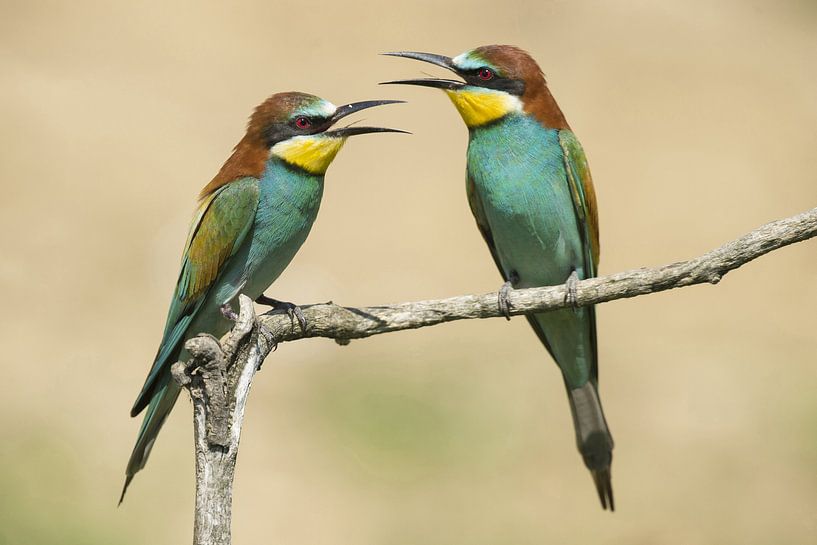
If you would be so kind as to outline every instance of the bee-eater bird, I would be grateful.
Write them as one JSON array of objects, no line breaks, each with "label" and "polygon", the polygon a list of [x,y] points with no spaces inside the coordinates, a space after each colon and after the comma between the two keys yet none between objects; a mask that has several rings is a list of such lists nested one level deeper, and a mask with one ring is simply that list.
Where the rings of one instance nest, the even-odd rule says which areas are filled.
[{"label": "bee-eater bird", "polygon": [[202,190],[183,253],[180,272],[169,310],[162,340],[147,378],[131,410],[132,417],[147,409],[126,469],[126,479],[120,503],[133,476],[143,468],[160,429],[178,397],[181,388],[171,378],[170,367],[174,362],[187,359],[184,342],[202,331],[219,337],[229,330],[233,313],[229,303],[242,293],[261,303],[293,311],[294,305],[265,297],[262,293],[284,270],[305,240],[317,215],[323,192],[325,172],[349,136],[379,132],[405,132],[387,128],[355,126],[329,130],[340,119],[364,109],[403,101],[385,100],[358,102],[338,107],[319,97],[297,92],[286,92],[273,95],[256,108],[250,119],[246,133],[218,173]]},{"label": "bee-eater bird", "polygon": [[[508,295],[511,289],[567,283],[569,300],[575,303],[577,280],[595,276],[599,257],[599,236],[595,193],[584,152],[548,88],[540,67],[528,53],[514,46],[490,45],[471,50],[453,58],[420,52],[393,52],[386,55],[415,59],[440,66],[456,73],[463,81],[432,78],[385,82],[438,88],[446,92],[469,129],[469,142],[467,154],[467,196],[476,222],[506,283],[500,291],[499,306],[509,319]],[[568,393],[578,448],[593,477],[603,508],[614,509],[610,470],[613,443],[598,396],[597,345],[594,307],[573,308],[526,316],[528,321],[560,368]]]}]

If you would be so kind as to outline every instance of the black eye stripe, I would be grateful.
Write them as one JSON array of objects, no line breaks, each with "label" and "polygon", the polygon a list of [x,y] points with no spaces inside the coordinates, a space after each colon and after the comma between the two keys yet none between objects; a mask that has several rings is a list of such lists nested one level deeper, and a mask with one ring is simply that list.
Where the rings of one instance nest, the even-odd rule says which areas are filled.
[{"label": "black eye stripe", "polygon": [[[476,86],[504,91],[517,96],[524,94],[525,85],[524,81],[512,79],[502,76],[494,69],[487,67],[479,67],[481,68],[460,71],[460,75],[465,79],[466,83]],[[479,75],[481,71],[486,69],[491,71],[492,77],[488,79],[482,79]]]},{"label": "black eye stripe", "polygon": [[322,127],[326,127],[330,124],[331,118],[316,116],[299,115],[291,119],[289,123],[292,126],[297,127],[298,120],[303,119],[307,120],[312,128]]},{"label": "black eye stripe", "polygon": [[[326,130],[331,126],[332,121],[331,117],[327,117],[304,115],[297,115],[288,120],[272,123],[262,129],[261,136],[268,148],[283,140],[296,136],[317,134]],[[297,123],[300,118],[308,120],[310,125],[306,127],[299,127]]]}]

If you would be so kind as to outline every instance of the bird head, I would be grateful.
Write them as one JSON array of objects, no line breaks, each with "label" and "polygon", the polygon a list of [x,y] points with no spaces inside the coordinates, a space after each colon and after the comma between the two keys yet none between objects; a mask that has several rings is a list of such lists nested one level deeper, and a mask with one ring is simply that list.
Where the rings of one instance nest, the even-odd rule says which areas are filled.
[{"label": "bird head", "polygon": [[401,130],[379,127],[353,126],[331,129],[338,121],[349,115],[371,107],[404,102],[397,100],[379,100],[358,102],[337,106],[317,96],[299,92],[282,92],[271,96],[256,108],[250,118],[246,133],[220,171],[200,193],[200,198],[205,198],[222,186],[242,177],[261,177],[270,158],[275,157],[312,175],[323,176],[348,137],[357,135],[382,132],[405,133]]},{"label": "bird head", "polygon": [[379,127],[353,126],[331,129],[341,118],[371,107],[400,102],[393,100],[383,100],[356,102],[337,107],[328,101],[316,96],[298,92],[277,93],[258,106],[250,119],[247,134],[265,146],[274,155],[288,163],[316,175],[323,175],[349,136],[380,132],[405,132],[399,130]]},{"label": "bird head", "polygon": [[405,84],[437,88],[445,91],[469,128],[474,128],[491,123],[512,114],[524,112],[534,116],[547,126],[554,128],[567,128],[567,124],[549,92],[542,71],[534,59],[525,51],[517,47],[508,45],[489,45],[475,48],[452,58],[435,54],[405,51],[385,53],[385,55],[419,60],[440,66],[457,74],[462,80],[435,78],[412,79],[383,82],[387,84]]}]

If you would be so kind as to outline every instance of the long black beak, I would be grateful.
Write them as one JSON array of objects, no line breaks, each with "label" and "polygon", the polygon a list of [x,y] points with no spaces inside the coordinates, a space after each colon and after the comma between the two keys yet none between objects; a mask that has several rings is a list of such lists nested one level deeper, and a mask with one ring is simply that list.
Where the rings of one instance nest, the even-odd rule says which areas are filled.
[{"label": "long black beak", "polygon": [[[414,59],[433,64],[447,69],[455,73],[459,73],[457,69],[454,65],[450,57],[435,54],[419,52],[402,51],[385,53],[382,55]],[[425,78],[421,79],[411,79],[383,82],[380,84],[401,84],[423,86],[442,89],[455,90],[465,86],[464,82],[449,79],[437,78]]]},{"label": "long black beak", "polygon": [[456,72],[457,71],[450,57],[429,53],[405,51],[398,52],[392,52],[382,53],[386,56],[390,56],[408,58],[430,63]]},{"label": "long black beak", "polygon": [[[374,100],[351,103],[338,107],[335,113],[329,121],[333,124],[345,117],[356,112],[370,108],[383,105],[401,103],[406,102],[399,100]],[[324,132],[326,134],[339,137],[346,137],[363,134],[382,132],[407,133],[407,131],[396,129],[377,127],[351,126]]]}]

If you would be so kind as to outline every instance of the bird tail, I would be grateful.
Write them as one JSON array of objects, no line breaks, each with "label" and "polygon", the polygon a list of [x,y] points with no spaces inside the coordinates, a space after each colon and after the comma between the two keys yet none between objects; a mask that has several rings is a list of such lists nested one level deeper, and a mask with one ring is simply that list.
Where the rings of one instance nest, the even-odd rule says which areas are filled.
[{"label": "bird tail", "polygon": [[168,415],[174,406],[180,391],[180,387],[171,377],[167,371],[157,384],[149,404],[133,450],[126,468],[126,478],[119,501],[121,505],[127,489],[135,474],[143,468],[146,463],[157,436]]},{"label": "bird tail", "polygon": [[586,466],[592,474],[603,509],[614,511],[614,503],[611,479],[611,473],[612,451],[614,443],[606,422],[599,397],[597,387],[594,381],[590,380],[578,388],[567,388],[577,441],[577,445]]}]

